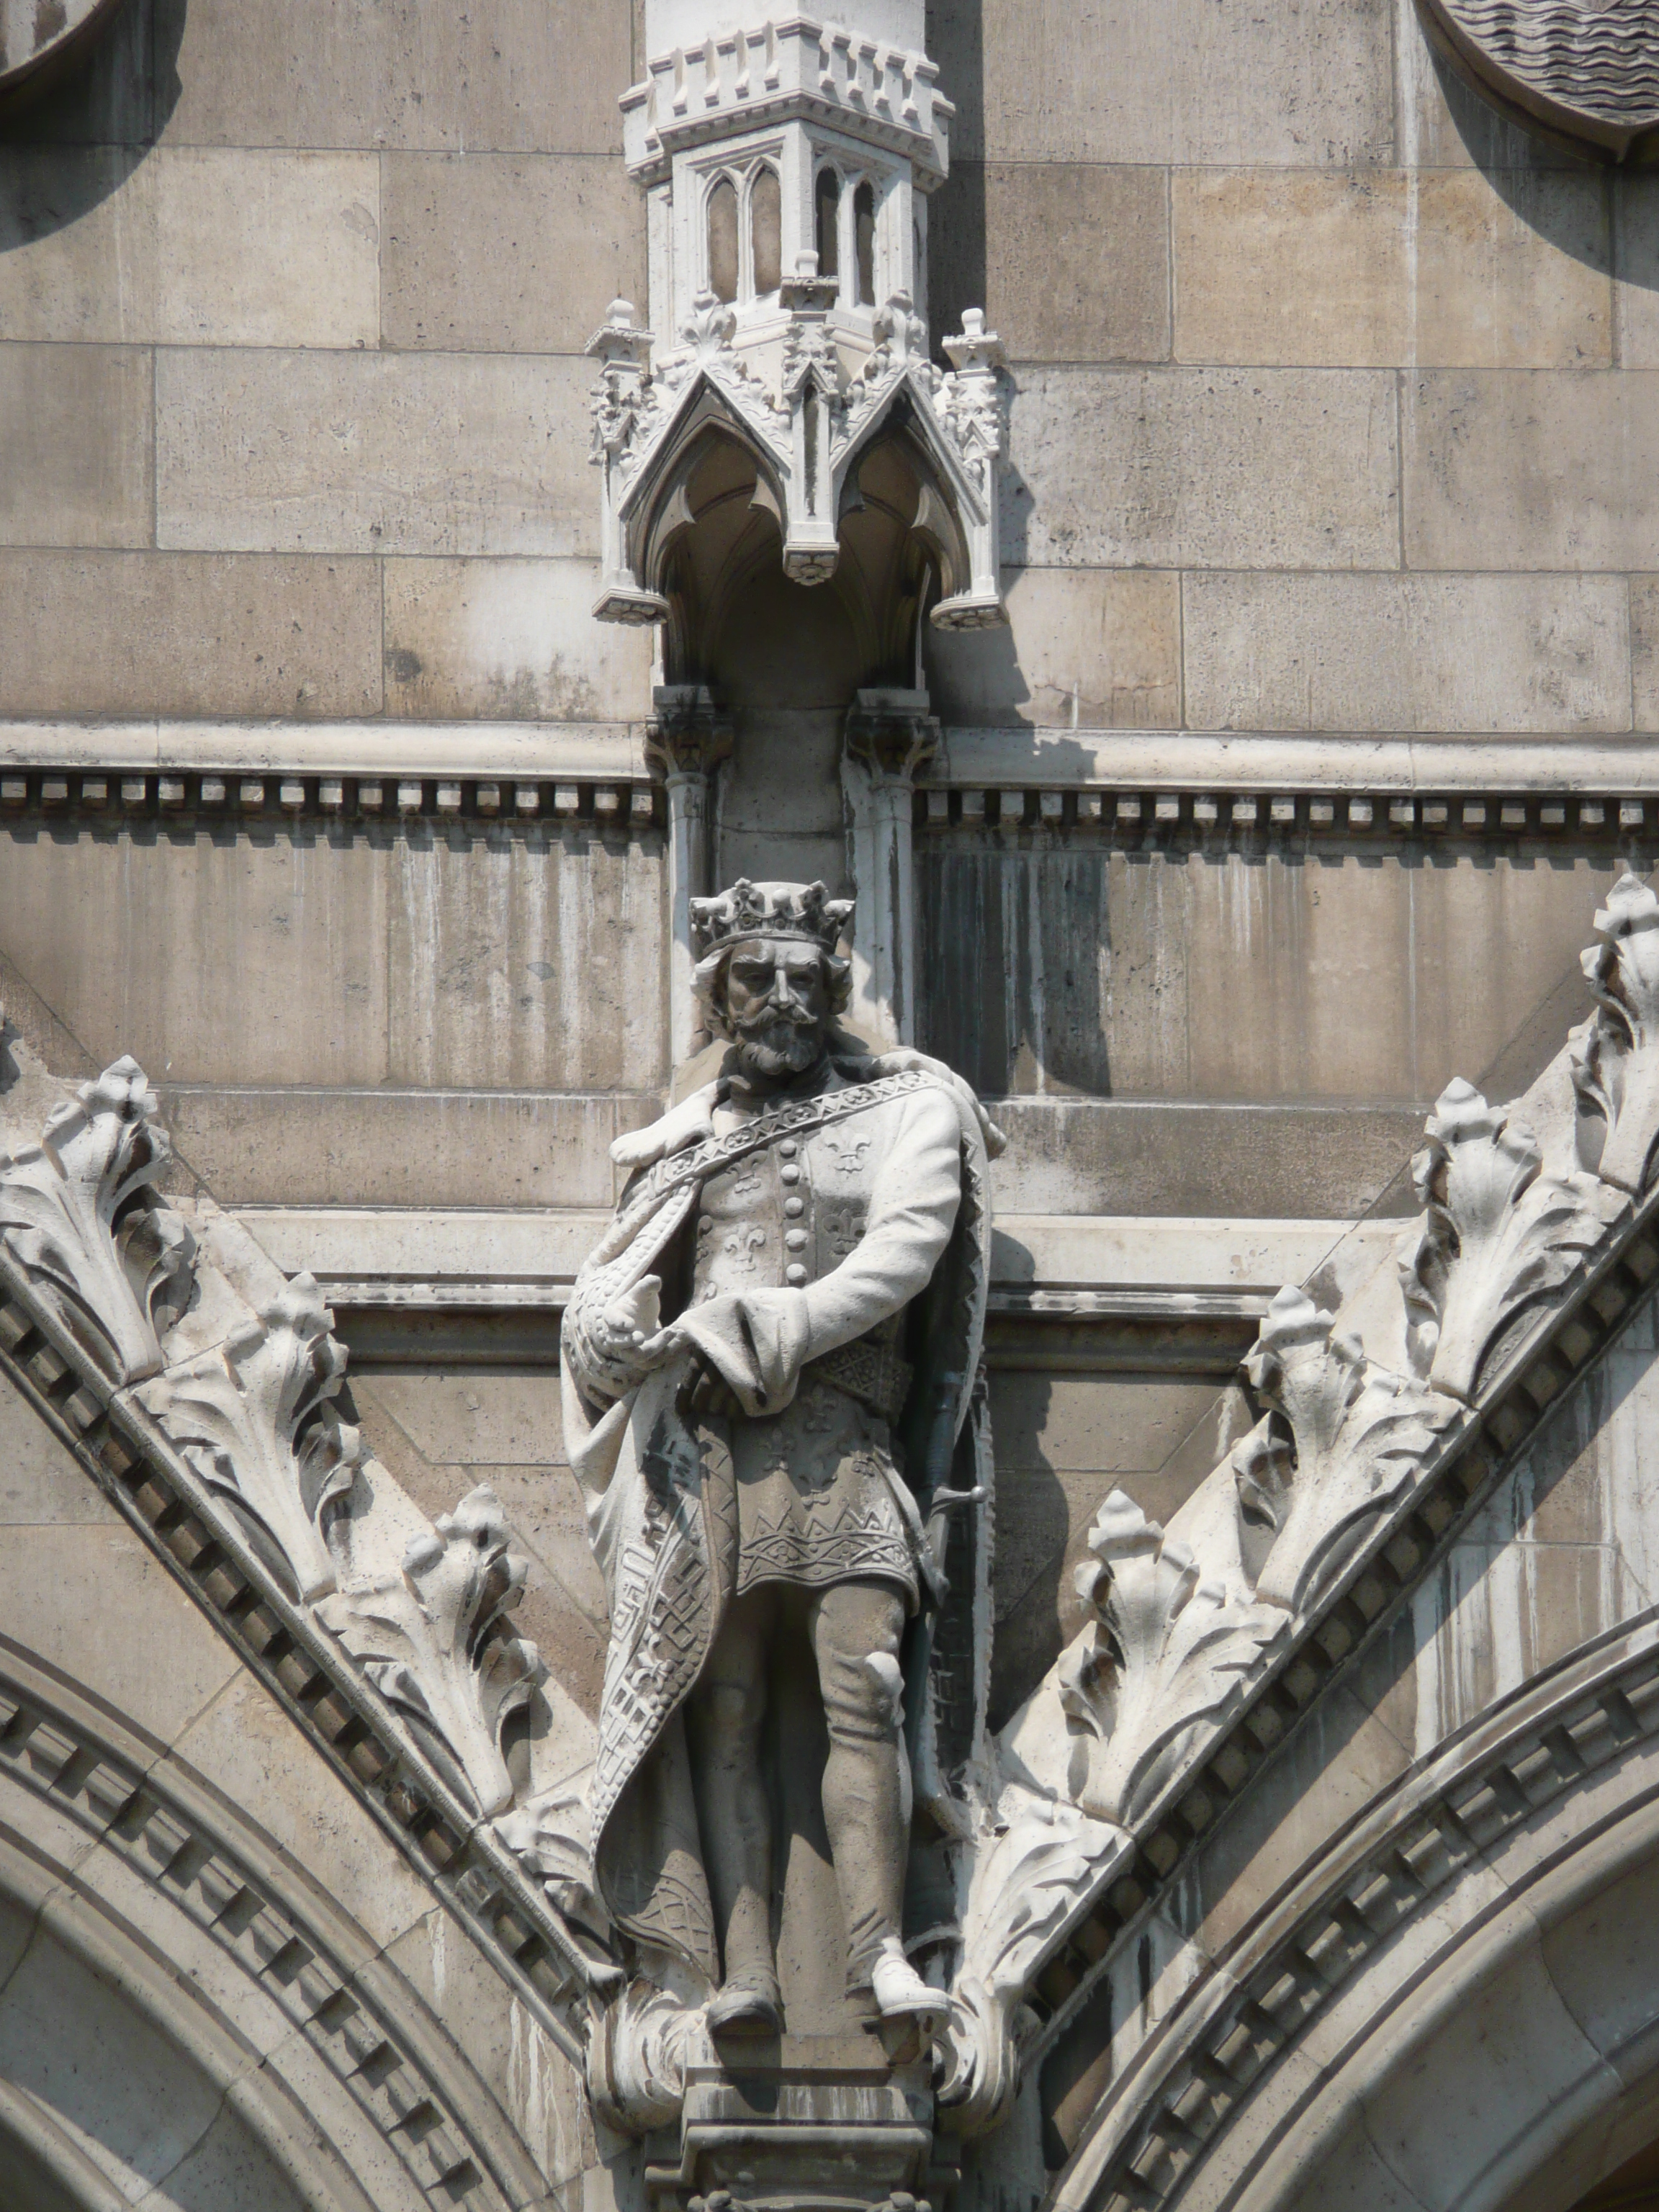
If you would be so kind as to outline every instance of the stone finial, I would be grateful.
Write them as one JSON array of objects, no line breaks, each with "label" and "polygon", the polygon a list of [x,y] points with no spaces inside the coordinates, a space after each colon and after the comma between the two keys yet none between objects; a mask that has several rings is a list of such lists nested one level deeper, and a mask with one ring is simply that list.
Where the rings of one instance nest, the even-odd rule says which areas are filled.
[{"label": "stone finial", "polygon": [[1603,1234],[1623,1202],[1609,1188],[1579,1172],[1563,1178],[1543,1174],[1541,1149],[1531,1130],[1512,1121],[1509,1108],[1493,1109],[1468,1082],[1457,1078],[1443,1091],[1425,1125],[1425,1145],[1412,1163],[1413,1185],[1427,1215],[1423,1229],[1401,1241],[1398,1262],[1416,1366],[1433,1388],[1467,1402],[1474,1397],[1485,1363],[1501,1335],[1522,1310],[1558,1293]]},{"label": "stone finial", "polygon": [[1336,1329],[1333,1315],[1317,1309],[1304,1291],[1287,1285],[1276,1295],[1244,1367],[1249,1383],[1271,1410],[1231,1455],[1242,1516],[1269,1534],[1270,1548],[1255,1586],[1256,1599],[1299,1616],[1328,1589],[1382,1511],[1395,1502],[1423,1468],[1435,1436],[1455,1416],[1455,1404],[1372,1364],[1357,1339]]},{"label": "stone finial", "polygon": [[1595,1168],[1603,1180],[1639,1198],[1651,1180],[1656,1139],[1659,1139],[1659,897],[1636,877],[1626,872],[1593,919],[1602,940],[1581,954],[1581,965],[1597,1003],[1595,1013],[1571,1034],[1571,1073],[1583,1122],[1601,1121],[1603,1135]]},{"label": "stone finial", "polygon": [[234,1331],[222,1348],[143,1385],[139,1395],[210,1487],[228,1499],[269,1537],[303,1602],[313,1602],[335,1589],[335,1570],[323,1530],[330,1510],[350,1491],[363,1450],[357,1430],[342,1421],[330,1403],[343,1384],[347,1353],[331,1333],[334,1319],[310,1274],[301,1273],[264,1310]]},{"label": "stone finial", "polygon": [[510,1533],[494,1492],[480,1485],[407,1548],[400,1577],[323,1599],[318,1613],[390,1702],[409,1717],[459,1766],[483,1817],[492,1819],[509,1809],[515,1794],[500,1741],[505,1721],[529,1696],[547,1671],[533,1644],[495,1632],[522,1597],[527,1563],[509,1553]]},{"label": "stone finial", "polygon": [[159,1103],[136,1060],[124,1056],[51,1110],[40,1143],[0,1158],[0,1240],[65,1328],[118,1385],[153,1375],[163,1364],[158,1330],[162,1315],[180,1312],[188,1299],[195,1246],[188,1227],[176,1212],[154,1202],[155,1186],[171,1159],[167,1134],[156,1118]]},{"label": "stone finial", "polygon": [[1212,1729],[1240,1702],[1245,1680],[1262,1649],[1278,1639],[1286,1625],[1282,1611],[1255,1604],[1220,1580],[1205,1578],[1192,1552],[1147,1517],[1126,1493],[1114,1489],[1100,1506],[1087,1540],[1092,1559],[1076,1570],[1076,1587],[1094,1618],[1060,1662],[1060,1703],[1076,1736],[1070,1772],[1071,1796],[1091,1817],[1127,1825],[1146,1810],[1198,1735]]}]

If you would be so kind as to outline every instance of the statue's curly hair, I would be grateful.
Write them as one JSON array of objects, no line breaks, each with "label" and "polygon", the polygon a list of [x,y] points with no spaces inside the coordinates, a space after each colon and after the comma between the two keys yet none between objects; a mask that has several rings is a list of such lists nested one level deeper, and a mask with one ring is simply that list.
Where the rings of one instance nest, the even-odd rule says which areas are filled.
[{"label": "statue's curly hair", "polygon": [[[726,942],[708,953],[697,963],[693,974],[693,988],[706,1011],[708,1026],[713,1034],[731,1042],[733,1036],[726,1015],[727,975],[731,959],[742,940]],[[828,1012],[833,1019],[845,1013],[851,1001],[853,978],[851,961],[819,949],[817,955],[824,981]]]}]

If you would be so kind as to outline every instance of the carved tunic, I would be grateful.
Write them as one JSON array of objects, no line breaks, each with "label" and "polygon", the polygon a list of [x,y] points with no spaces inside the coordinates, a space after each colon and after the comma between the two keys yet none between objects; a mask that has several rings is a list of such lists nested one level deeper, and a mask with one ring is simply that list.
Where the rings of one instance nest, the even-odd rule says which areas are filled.
[{"label": "carved tunic", "polygon": [[[917,1594],[914,1507],[894,1458],[890,1425],[902,1407],[909,1373],[900,1351],[902,1310],[847,1346],[806,1364],[794,1402],[781,1414],[734,1424],[732,1446],[738,1522],[738,1593],[771,1580],[820,1588],[852,1577],[878,1576],[902,1584],[914,1607]],[[726,1292],[805,1286],[826,1276],[854,1252],[865,1233],[878,1149],[866,1116],[750,1155],[704,1184],[694,1238],[689,1304],[705,1303]]]}]

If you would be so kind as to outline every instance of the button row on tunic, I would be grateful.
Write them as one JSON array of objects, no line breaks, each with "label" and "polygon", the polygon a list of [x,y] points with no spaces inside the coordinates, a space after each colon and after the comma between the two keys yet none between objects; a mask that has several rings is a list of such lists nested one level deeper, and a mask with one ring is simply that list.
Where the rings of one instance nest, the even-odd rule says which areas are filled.
[{"label": "button row on tunic", "polygon": [[792,1218],[798,1218],[804,1212],[805,1203],[802,1198],[797,1195],[792,1195],[784,1200],[784,1209],[785,1215]]},{"label": "button row on tunic", "polygon": [[791,1286],[801,1286],[806,1283],[808,1271],[805,1266],[798,1262],[789,1265],[785,1271],[786,1282]]}]

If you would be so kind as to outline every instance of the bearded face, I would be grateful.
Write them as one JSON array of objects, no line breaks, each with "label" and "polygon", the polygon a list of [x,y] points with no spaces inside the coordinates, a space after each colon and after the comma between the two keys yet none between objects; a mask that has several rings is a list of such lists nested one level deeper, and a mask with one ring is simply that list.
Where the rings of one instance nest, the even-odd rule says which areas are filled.
[{"label": "bearded face", "polygon": [[735,1047],[742,1073],[770,1083],[807,1073],[822,1060],[826,1048],[829,1014],[823,959],[814,948],[792,939],[755,939],[739,945],[732,953],[726,975],[722,1010]]}]

